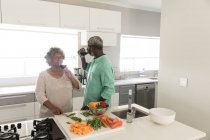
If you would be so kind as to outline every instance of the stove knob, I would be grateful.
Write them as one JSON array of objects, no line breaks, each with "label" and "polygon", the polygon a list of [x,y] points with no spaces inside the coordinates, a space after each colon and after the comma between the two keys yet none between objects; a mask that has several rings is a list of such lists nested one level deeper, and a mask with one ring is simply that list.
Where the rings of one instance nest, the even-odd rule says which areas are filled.
[{"label": "stove knob", "polygon": [[15,127],[12,128],[14,132],[15,134],[17,132],[17,128]]},{"label": "stove knob", "polygon": [[21,129],[22,125],[21,123],[18,123],[17,126],[18,129]]},{"label": "stove knob", "polygon": [[15,127],[15,124],[11,124],[10,129],[11,129]]},{"label": "stove knob", "polygon": [[33,130],[31,131],[31,135],[33,138],[36,134],[34,133],[37,133]]},{"label": "stove knob", "polygon": [[7,131],[8,129],[8,125],[4,125],[4,130]]}]

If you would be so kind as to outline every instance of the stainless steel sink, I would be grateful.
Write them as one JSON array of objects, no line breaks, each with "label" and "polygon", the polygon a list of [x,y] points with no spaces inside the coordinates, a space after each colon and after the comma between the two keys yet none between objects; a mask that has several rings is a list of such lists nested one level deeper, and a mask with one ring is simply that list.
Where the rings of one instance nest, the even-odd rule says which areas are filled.
[{"label": "stainless steel sink", "polygon": [[[126,109],[124,110],[116,111],[110,112],[113,114],[117,116],[122,119],[126,119],[127,115],[127,111],[129,110]],[[145,116],[149,115],[145,113],[138,110],[137,109],[134,117],[135,118],[142,117]]]}]

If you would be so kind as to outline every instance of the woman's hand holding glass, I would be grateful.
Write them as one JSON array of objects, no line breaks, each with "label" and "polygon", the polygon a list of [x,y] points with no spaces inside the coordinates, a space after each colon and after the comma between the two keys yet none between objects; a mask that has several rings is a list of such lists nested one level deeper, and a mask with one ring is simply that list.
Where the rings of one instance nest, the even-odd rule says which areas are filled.
[{"label": "woman's hand holding glass", "polygon": [[66,75],[68,78],[72,78],[73,76],[72,72],[66,67],[65,69],[64,67],[64,71]]}]

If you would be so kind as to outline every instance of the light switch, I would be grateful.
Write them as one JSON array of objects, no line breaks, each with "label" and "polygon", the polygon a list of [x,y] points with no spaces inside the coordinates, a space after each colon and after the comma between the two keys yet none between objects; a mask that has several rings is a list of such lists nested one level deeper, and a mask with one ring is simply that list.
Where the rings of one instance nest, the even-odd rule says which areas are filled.
[{"label": "light switch", "polygon": [[179,81],[179,85],[183,87],[187,87],[188,83],[188,79],[186,78],[180,78]]}]

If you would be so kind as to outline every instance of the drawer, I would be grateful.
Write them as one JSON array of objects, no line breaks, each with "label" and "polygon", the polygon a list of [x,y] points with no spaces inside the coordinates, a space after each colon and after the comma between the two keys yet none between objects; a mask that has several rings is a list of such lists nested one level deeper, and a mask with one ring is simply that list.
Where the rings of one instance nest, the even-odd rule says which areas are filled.
[{"label": "drawer", "polygon": [[34,117],[34,102],[30,103],[26,103],[18,104],[8,105],[0,106],[0,112],[1,116],[0,119],[0,123],[3,123],[13,121],[17,121],[30,119]]},{"label": "drawer", "polygon": [[120,95],[122,93],[128,93],[130,88],[132,91],[132,93],[135,93],[135,85],[125,85],[123,86],[119,86],[119,91]]},{"label": "drawer", "polygon": [[115,93],[119,93],[119,86],[115,86]]},{"label": "drawer", "polygon": [[4,96],[0,96],[0,106],[8,105],[17,104],[27,103],[34,102],[35,100],[35,98],[34,93],[29,93],[27,94],[20,94],[14,95],[16,94],[12,95]]},{"label": "drawer", "polygon": [[[119,105],[127,105],[128,103],[128,93],[123,93],[119,94]],[[132,103],[134,103],[135,96],[136,95],[132,94]]]}]

